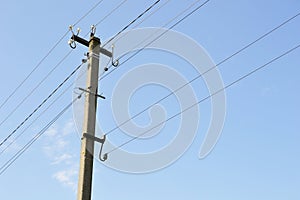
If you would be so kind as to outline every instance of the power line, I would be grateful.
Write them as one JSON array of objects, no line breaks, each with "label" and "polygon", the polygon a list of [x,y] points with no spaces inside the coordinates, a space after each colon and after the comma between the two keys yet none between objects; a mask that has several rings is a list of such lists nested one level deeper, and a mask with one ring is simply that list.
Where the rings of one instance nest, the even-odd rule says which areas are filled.
[{"label": "power line", "polygon": [[[4,124],[23,104],[46,80],[61,64],[72,52],[72,50],[71,50],[60,60],[59,61],[37,85],[19,102],[17,106],[15,106],[13,110],[11,110],[9,114],[0,122],[0,126]],[[91,8],[87,13],[74,23],[74,26],[80,22],[82,20],[98,6],[98,5],[104,0],[100,1]],[[128,0],[125,0],[122,2],[108,14],[100,20],[97,24],[99,24],[102,22],[118,8]],[[69,32],[65,32],[67,33],[58,41],[56,46],[60,43],[67,34]],[[19,86],[21,87],[36,69],[32,71],[32,72],[28,77],[27,79],[23,81],[22,85]],[[12,93],[3,104],[4,105],[13,95]],[[54,46],[53,49],[54,51]],[[18,90],[17,88],[16,91]]]},{"label": "power line", "polygon": [[124,0],[120,3],[106,15],[99,21],[94,25],[97,26],[101,23],[112,14],[126,2],[129,0]]},{"label": "power line", "polygon": [[83,64],[84,63],[82,63],[72,71],[70,75],[61,82],[46,98],[30,113],[15,129],[0,143],[0,148],[13,134],[25,124],[25,122],[29,120],[44,104],[60,89],[80,68]]},{"label": "power line", "polygon": [[73,51],[71,51],[63,57],[54,67],[51,71],[49,71],[47,75],[30,91],[14,108],[0,123],[0,126],[8,120],[21,106],[39,87],[43,84],[46,80],[60,65],[71,53]]},{"label": "power line", "polygon": [[[171,1],[172,0],[166,0],[164,3],[157,8],[151,13],[138,23],[134,26],[131,28],[134,29],[135,28],[148,19],[152,16],[157,12]],[[119,39],[120,39],[119,37],[116,41]]]},{"label": "power line", "polygon": [[[170,30],[174,28],[176,26],[182,22],[190,16],[195,12],[201,8],[209,2],[211,0],[207,0],[201,4],[182,18],[179,20],[174,24],[159,35],[153,40],[148,43],[142,48],[140,49],[131,56],[125,60],[122,64],[126,63],[127,62],[142,51],[148,46],[150,45],[154,42],[160,38]],[[170,22],[172,21],[179,16],[188,9],[191,7],[188,7],[187,9],[182,12],[170,21]],[[198,2],[200,0],[198,0],[192,4],[192,5]],[[142,43],[146,40],[144,40],[140,43]],[[167,25],[169,23],[168,21]]]},{"label": "power line", "polygon": [[105,0],[101,0],[99,1],[86,13],[79,19],[72,25],[75,26],[79,23],[86,17],[95,9]]},{"label": "power line", "polygon": [[[63,35],[63,36],[59,38],[59,39],[50,49],[46,54],[29,73],[21,82],[9,95],[1,104],[0,107],[0,109],[9,101],[24,84],[32,75],[41,65],[50,55],[54,50],[62,41],[67,35],[68,35],[69,31],[66,31]],[[104,0],[101,0],[97,3],[87,12],[79,19],[74,23],[74,26],[81,22],[84,18],[92,12],[97,6],[101,4]]]},{"label": "power line", "polygon": [[28,148],[32,146],[32,144],[44,134],[50,126],[54,124],[68,109],[72,106],[75,101],[81,97],[80,95],[77,99],[75,99],[62,110],[42,129],[27,143],[12,157],[0,168],[0,175],[1,175],[17,160]]},{"label": "power line", "polygon": [[24,84],[31,76],[40,66],[46,59],[54,50],[67,35],[69,31],[67,31],[55,44],[47,53],[38,63],[30,72],[25,78],[13,91],[4,101],[0,106],[0,110],[11,98]]},{"label": "power line", "polygon": [[161,1],[159,0],[158,0],[155,2],[144,11],[133,20],[128,24],[124,27],[116,34],[109,40],[102,46],[105,46],[114,39],[128,28],[139,19],[150,10],[157,4]]},{"label": "power line", "polygon": [[[41,84],[45,81],[60,64],[70,55],[72,51],[71,51],[67,53],[58,63],[38,84],[16,107],[8,114],[6,118],[5,118],[0,122],[0,126],[9,119],[24,102],[32,95]],[[115,11],[128,0],[124,0],[118,5],[110,12],[97,23],[98,26],[101,22],[102,22]],[[126,26],[127,28],[132,24],[139,18],[141,17],[153,7],[158,1],[151,6],[141,14],[134,20],[129,24]],[[99,2],[85,15],[85,16],[93,10],[98,4],[99,6]],[[78,24],[80,20],[81,20],[85,17],[82,17],[81,19],[77,21],[74,25]],[[125,28],[123,28],[123,31],[127,29]],[[168,1],[164,4],[165,5]],[[120,30],[119,35],[121,32]],[[62,37],[61,41],[63,39]],[[100,3],[102,2],[101,0]],[[118,35],[117,33],[116,36]]]},{"label": "power line", "polygon": [[[14,143],[20,136],[24,134],[24,132],[35,122],[33,122],[29,125],[12,141],[0,152],[0,155]],[[60,94],[60,96],[53,101],[39,116],[34,119],[34,121],[35,121],[41,117],[57,100],[57,99],[65,93],[72,85],[72,83],[65,91]],[[124,0],[116,7],[110,12],[101,20],[95,25],[97,25],[100,23],[111,14],[116,10],[123,4],[128,0]],[[14,112],[34,91],[42,84],[43,80],[30,92],[30,93],[13,111]],[[137,25],[139,25],[140,24],[155,13],[156,12],[168,3],[171,0],[168,0],[162,5],[158,8],[146,18]],[[61,64],[61,63],[64,59],[58,63],[54,69],[49,72],[49,74],[53,71],[54,71],[57,66]],[[14,113],[10,113],[9,116],[4,120],[0,123],[0,125],[7,120],[8,117],[13,114]],[[69,52],[64,58],[68,56],[71,52]]]},{"label": "power line", "polygon": [[[66,87],[64,91],[63,91],[55,98],[51,104],[46,107],[35,119],[33,119],[31,123],[25,128],[7,145],[3,149],[0,153],[0,156],[14,143],[30,128],[33,124],[51,108],[66,92],[74,85],[74,81],[73,81]],[[85,73],[85,71],[79,75],[78,78],[82,77]],[[77,97],[78,99],[81,94],[82,96],[82,93],[78,95]]]},{"label": "power line", "polygon": [[221,61],[217,64],[205,71],[201,74],[198,75],[183,85],[173,91],[172,90],[169,94],[158,100],[154,103],[150,105],[144,109],[134,115],[130,118],[120,124],[107,132],[105,135],[108,135],[118,129],[125,124],[135,118],[149,109],[155,105],[166,99],[180,90],[186,86],[190,84],[201,77],[209,72],[214,69],[223,64],[232,58],[250,47],[266,37],[277,30],[296,18],[297,17],[300,15],[300,12],[295,15],[291,17],[272,29],[256,39],[235,52]]},{"label": "power line", "polygon": [[[126,60],[119,64],[119,67],[124,64],[137,55],[142,51],[146,49],[146,47],[150,45],[161,37],[165,34],[170,30],[182,22],[188,17],[195,12],[201,8],[211,0],[207,0],[198,6],[193,10],[186,15],[174,24],[159,35],[151,41],[148,43],[142,48],[138,50],[132,55],[126,59]],[[201,0],[197,0],[191,4],[185,9],[178,14],[166,23],[163,27],[165,27],[177,18],[188,10],[193,6]],[[107,73],[98,80],[101,80],[105,78],[116,70],[118,68],[114,68],[114,69]],[[138,44],[136,47],[138,46],[153,36],[156,32],[155,33],[151,35]],[[124,55],[119,58],[120,59],[121,59],[126,55]],[[111,64],[108,68],[108,69],[112,67],[112,65]]]},{"label": "power line", "polygon": [[46,111],[48,111],[58,100],[58,98],[59,100],[72,85],[73,87],[73,83],[71,83],[55,100],[42,112],[34,119],[33,120],[23,131],[19,134],[7,145],[5,147],[0,153],[0,156],[14,143],[31,127],[40,117],[46,113]]},{"label": "power line", "polygon": [[[204,99],[203,99],[197,103],[198,104],[206,100],[220,92],[228,88],[245,78],[253,74],[257,71],[263,68],[279,59],[284,56],[290,53],[298,48],[299,48],[299,44],[298,46],[277,57],[272,60],[264,65],[258,68],[242,77],[230,84],[225,87],[219,91],[218,91],[210,96],[209,96]],[[172,119],[182,113],[191,108],[190,106],[189,108],[188,108],[180,113],[179,113],[175,116],[173,116],[166,120],[168,121]],[[1,167],[1,169],[0,176],[12,163],[3,171],[2,172],[3,167]],[[129,143],[128,141],[127,143],[122,145],[122,146],[119,146],[119,148],[125,145]],[[109,153],[113,152],[115,150],[111,150]],[[24,151],[30,147],[29,145]],[[224,62],[222,61],[219,65]],[[196,104],[194,105],[192,105],[192,107],[196,105]],[[15,161],[17,158],[13,160]],[[256,43],[255,41],[253,44]],[[45,130],[46,131],[49,127]],[[141,134],[139,137],[142,136]],[[262,36],[261,40],[263,38]],[[160,125],[159,123],[158,127]],[[37,137],[36,141],[38,139]],[[33,143],[32,141],[31,145]],[[231,56],[232,57],[235,55]],[[157,127],[152,127],[155,128]],[[249,46],[251,46],[250,44]],[[236,54],[238,54],[237,52]],[[229,57],[228,59],[230,59]],[[165,122],[162,123],[165,123],[166,121]],[[149,129],[148,131],[150,131]],[[143,134],[145,134],[144,132]],[[136,139],[138,139],[137,137]],[[72,103],[73,105],[73,102]]]},{"label": "power line", "polygon": [[118,146],[107,152],[107,154],[109,154],[113,152],[131,142],[137,139],[161,125],[167,122],[185,112],[188,110],[212,97],[225,90],[236,84],[246,78],[252,75],[260,70],[264,68],[283,57],[289,54],[294,51],[300,47],[300,44],[298,44],[298,45],[293,48],[292,48],[280,55],[274,58],[268,62],[256,68],[238,79],[225,86],[224,88],[220,89],[213,93],[188,107],[174,115],[158,124],[150,129],[146,131],[135,137],[134,137]]},{"label": "power line", "polygon": [[[166,0],[165,2],[156,9],[150,14],[134,26],[133,26],[131,30],[137,27],[152,16],[157,12],[171,1],[172,0]],[[124,34],[120,37],[115,40],[114,43],[118,41],[120,39],[124,37],[128,34],[128,32]]]}]

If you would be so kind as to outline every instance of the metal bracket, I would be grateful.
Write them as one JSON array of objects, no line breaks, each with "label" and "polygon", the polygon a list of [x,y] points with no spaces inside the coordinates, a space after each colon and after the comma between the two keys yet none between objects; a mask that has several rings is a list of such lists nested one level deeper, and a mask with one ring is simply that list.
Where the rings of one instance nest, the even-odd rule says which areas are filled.
[{"label": "metal bracket", "polygon": [[106,139],[106,135],[103,135],[103,138],[99,138],[89,134],[85,133],[83,133],[83,138],[85,138],[93,140],[95,142],[97,142],[101,144],[99,155],[99,159],[103,162],[107,160],[108,156],[107,153],[104,154],[102,159],[102,152],[104,143]]},{"label": "metal bracket", "polygon": [[111,56],[112,62],[111,60],[112,64],[111,62],[112,66],[117,67],[119,64],[119,60],[118,59],[114,60],[114,45],[112,45],[112,58]]},{"label": "metal bracket", "polygon": [[96,96],[97,97],[99,97],[103,99],[106,99],[104,96],[97,94],[91,92],[87,90],[82,88],[77,88],[82,91]]},{"label": "metal bracket", "polygon": [[74,38],[77,37],[78,37],[79,34],[81,30],[80,29],[79,27],[77,30],[77,34],[76,36],[73,30],[73,25],[71,25],[70,24],[69,29],[72,33],[72,37],[71,38],[68,42],[68,43],[72,49],[75,49],[76,47],[76,42]]}]

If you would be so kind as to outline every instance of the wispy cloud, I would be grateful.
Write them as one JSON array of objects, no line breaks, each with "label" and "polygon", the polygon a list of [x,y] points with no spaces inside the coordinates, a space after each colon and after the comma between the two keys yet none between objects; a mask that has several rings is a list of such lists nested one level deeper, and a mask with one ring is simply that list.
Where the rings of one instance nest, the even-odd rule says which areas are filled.
[{"label": "wispy cloud", "polygon": [[68,169],[59,171],[53,174],[53,178],[55,179],[63,185],[68,187],[72,188],[72,190],[76,191],[77,183],[76,179],[77,179],[78,172],[77,167],[74,166]]},{"label": "wispy cloud", "polygon": [[65,125],[63,128],[63,135],[68,135],[75,132],[75,127],[74,120],[70,119]]},{"label": "wispy cloud", "polygon": [[43,148],[43,149],[47,156],[49,156],[52,160],[57,158],[57,156],[64,154],[64,153],[69,145],[68,139],[67,141],[66,138],[60,136],[56,136],[54,137],[48,138],[47,143]]},{"label": "wispy cloud", "polygon": [[19,143],[18,144],[16,140],[15,142],[13,138],[10,138],[8,141],[1,146],[0,151],[0,152],[4,153],[3,152],[13,153],[21,149],[22,147]]},{"label": "wispy cloud", "polygon": [[46,131],[44,135],[48,136],[49,137],[53,137],[57,135],[58,131],[56,125],[51,126],[47,131]]},{"label": "wispy cloud", "polygon": [[62,185],[68,187],[76,192],[77,187],[77,182],[78,166],[77,162],[76,155],[72,150],[74,150],[73,145],[70,144],[70,140],[72,139],[72,133],[75,134],[76,129],[73,120],[69,120],[63,125],[56,124],[49,128],[45,135],[46,142],[44,148],[45,154],[49,157],[51,165],[57,169],[55,173],[51,176],[56,180]]},{"label": "wispy cloud", "polygon": [[72,163],[72,159],[75,157],[73,155],[66,153],[63,154],[59,156],[57,156],[53,158],[53,162],[50,164],[55,165],[63,163],[66,164],[70,164]]},{"label": "wispy cloud", "polygon": [[64,152],[67,150],[70,144],[69,143],[68,136],[72,133],[76,134],[75,133],[75,126],[72,120],[70,120],[62,126],[60,126],[57,124],[55,124],[47,130],[45,134],[46,136],[46,140],[47,142],[44,147],[44,150],[47,155],[53,159],[57,159],[57,156],[65,154]]}]

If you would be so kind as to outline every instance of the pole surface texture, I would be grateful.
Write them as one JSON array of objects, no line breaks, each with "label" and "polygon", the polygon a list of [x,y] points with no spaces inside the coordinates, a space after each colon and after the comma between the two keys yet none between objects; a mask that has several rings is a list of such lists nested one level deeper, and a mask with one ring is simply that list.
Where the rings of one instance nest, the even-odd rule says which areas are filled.
[{"label": "pole surface texture", "polygon": [[[87,92],[85,94],[84,117],[83,128],[82,132],[90,135],[95,136],[95,126],[96,118],[97,98],[95,94],[97,94],[98,86],[99,59],[100,49],[100,39],[96,37],[91,36],[89,43],[89,60],[87,73],[86,88]],[[79,172],[77,200],[91,200],[92,188],[93,164],[94,141],[86,137],[83,137],[81,143],[80,168]]]}]

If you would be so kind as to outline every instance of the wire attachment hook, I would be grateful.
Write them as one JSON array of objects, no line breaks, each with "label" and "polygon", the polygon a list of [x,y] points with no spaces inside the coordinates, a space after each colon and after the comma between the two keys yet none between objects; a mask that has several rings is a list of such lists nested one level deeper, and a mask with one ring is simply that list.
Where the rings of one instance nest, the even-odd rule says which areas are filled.
[{"label": "wire attachment hook", "polygon": [[91,36],[94,36],[96,32],[96,27],[97,26],[93,25],[91,27]]},{"label": "wire attachment hook", "polygon": [[102,137],[103,143],[101,143],[101,145],[99,153],[99,157],[100,161],[104,162],[105,161],[108,159],[108,155],[109,154],[105,153],[102,158],[101,154],[102,156],[102,152],[105,140],[106,140],[106,135],[103,135],[103,139]]},{"label": "wire attachment hook", "polygon": [[119,60],[118,59],[114,60],[114,45],[112,45],[112,59],[111,57],[112,61],[111,59],[112,63],[111,62],[112,66],[117,67],[119,64]]},{"label": "wire attachment hook", "polygon": [[[69,46],[73,49],[77,48],[76,47],[76,43],[74,39],[73,39],[75,34],[73,30],[73,25],[71,25],[70,24],[69,29],[72,33],[72,37],[71,38],[68,42]],[[81,29],[79,28],[77,28],[77,35],[76,33],[77,37],[81,31]]]},{"label": "wire attachment hook", "polygon": [[108,155],[109,154],[105,153],[102,158],[102,152],[104,143],[106,139],[106,135],[103,135],[103,138],[99,138],[89,134],[85,133],[83,134],[83,138],[85,138],[93,140],[95,142],[97,142],[101,144],[99,155],[99,159],[103,162],[107,160],[108,156]]},{"label": "wire attachment hook", "polygon": [[108,71],[110,67],[110,66],[107,65],[110,63],[111,63],[111,66],[117,67],[119,65],[119,61],[118,59],[114,59],[114,45],[112,45],[112,51],[110,52],[104,49],[105,52],[109,52],[107,54],[110,59],[109,58],[108,62],[104,68],[104,71]]}]

